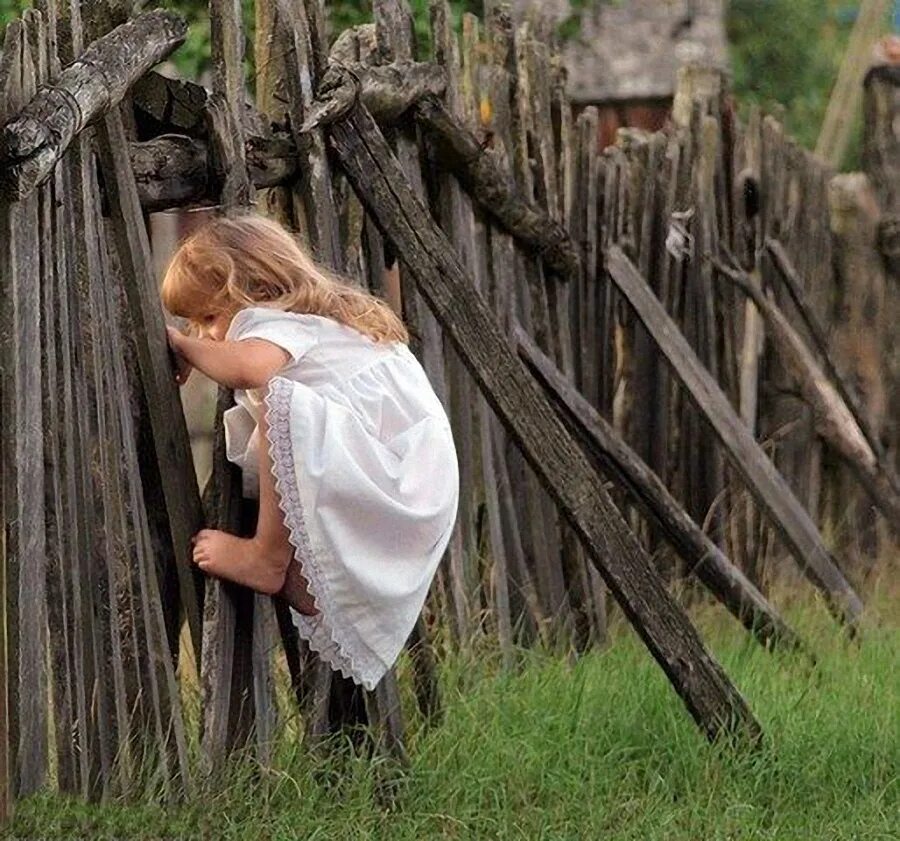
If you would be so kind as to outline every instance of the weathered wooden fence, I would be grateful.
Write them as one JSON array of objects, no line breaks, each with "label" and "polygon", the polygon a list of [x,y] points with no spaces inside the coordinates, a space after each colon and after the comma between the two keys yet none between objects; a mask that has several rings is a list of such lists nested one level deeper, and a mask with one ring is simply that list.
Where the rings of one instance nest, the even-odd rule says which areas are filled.
[{"label": "weathered wooden fence", "polygon": [[[863,176],[839,179],[787,138],[775,119],[757,114],[739,127],[721,74],[699,67],[682,71],[670,128],[654,135],[623,130],[616,146],[600,151],[595,110],[572,114],[551,33],[538,18],[515,28],[505,7],[490,3],[484,21],[466,15],[458,39],[445,0],[432,0],[430,56],[416,41],[406,0],[375,0],[374,23],[343,33],[330,47],[321,0],[256,2],[255,105],[245,91],[241,3],[211,0],[213,88],[163,78],[149,69],[177,47],[186,32],[176,16],[156,10],[127,21],[127,4],[44,1],[7,28],[0,64],[0,209],[3,562],[0,683],[0,773],[15,797],[48,783],[95,798],[150,780],[175,793],[190,786],[192,764],[176,674],[182,621],[202,678],[202,758],[208,770],[233,747],[251,742],[265,763],[277,725],[275,670],[284,661],[311,739],[352,723],[371,725],[379,750],[404,758],[400,684],[394,671],[368,695],[329,672],[298,639],[284,604],[196,576],[188,564],[189,535],[204,522],[239,531],[253,522],[218,434],[212,479],[201,504],[168,357],[145,228],[145,212],[190,205],[257,206],[298,230],[323,262],[402,306],[418,354],[451,416],[460,456],[463,494],[457,528],[408,652],[409,693],[427,717],[440,712],[429,626],[444,621],[459,644],[483,628],[496,633],[507,663],[518,645],[540,641],[581,651],[604,640],[611,594],[705,732],[759,732],[752,715],[664,585],[691,573],[763,644],[802,645],[765,596],[771,535],[852,628],[863,608],[844,571],[850,542],[824,540],[849,502],[897,530],[900,494],[879,384],[889,326],[880,313],[887,271],[896,272],[896,193],[879,182],[897,169],[896,73],[877,73],[869,78],[867,160],[886,218]],[[864,353],[840,336],[851,319],[870,327]]]}]

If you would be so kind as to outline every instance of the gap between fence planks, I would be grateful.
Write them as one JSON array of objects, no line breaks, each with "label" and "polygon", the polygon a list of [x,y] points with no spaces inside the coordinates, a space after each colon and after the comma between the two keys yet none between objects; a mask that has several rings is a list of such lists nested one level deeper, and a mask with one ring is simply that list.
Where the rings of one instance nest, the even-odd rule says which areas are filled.
[{"label": "gap between fence planks", "polygon": [[427,209],[413,196],[398,164],[371,116],[359,105],[347,117],[330,126],[330,142],[357,194],[383,231],[391,239],[416,279],[417,285],[485,395],[581,539],[616,598],[706,735],[711,739],[727,732],[738,732],[755,739],[762,732],[744,700],[703,645],[690,623],[669,596],[633,534],[628,529],[587,460],[560,422],[546,398],[513,353],[496,322],[474,288],[451,245],[431,221]]},{"label": "gap between fence planks", "polygon": [[611,246],[607,255],[607,272],[635,311],[710,425],[759,504],[766,510],[778,532],[787,544],[804,573],[825,595],[831,608],[851,629],[856,626],[863,612],[863,605],[824,544],[816,527],[785,481],[735,412],[718,385],[702,364],[682,334],[632,262],[619,246]]},{"label": "gap between fence planks", "polygon": [[634,500],[657,524],[686,563],[688,567],[746,628],[766,647],[771,643],[779,643],[788,648],[806,649],[801,640],[784,621],[764,596],[724,554],[691,518],[671,495],[659,478],[637,455],[543,353],[520,327],[514,332],[519,354],[553,401],[561,416],[585,444],[587,451],[599,461],[607,474],[625,488]]}]

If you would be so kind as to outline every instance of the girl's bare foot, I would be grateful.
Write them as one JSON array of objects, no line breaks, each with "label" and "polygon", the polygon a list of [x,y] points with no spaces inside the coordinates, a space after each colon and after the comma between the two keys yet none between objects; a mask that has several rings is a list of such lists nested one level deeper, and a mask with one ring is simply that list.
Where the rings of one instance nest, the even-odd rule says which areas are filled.
[{"label": "girl's bare foot", "polygon": [[271,595],[277,593],[283,586],[287,569],[292,557],[291,545],[279,546],[265,546],[255,538],[245,539],[217,530],[202,530],[196,536],[194,543],[193,560],[206,573],[244,585],[258,592]]},{"label": "girl's bare foot", "polygon": [[194,562],[206,573],[237,583],[264,594],[280,596],[299,612],[312,616],[318,612],[308,591],[306,579],[301,574],[299,564],[293,563],[293,550],[290,544],[266,545],[256,538],[247,539],[216,530],[202,530],[195,537],[193,555]]}]

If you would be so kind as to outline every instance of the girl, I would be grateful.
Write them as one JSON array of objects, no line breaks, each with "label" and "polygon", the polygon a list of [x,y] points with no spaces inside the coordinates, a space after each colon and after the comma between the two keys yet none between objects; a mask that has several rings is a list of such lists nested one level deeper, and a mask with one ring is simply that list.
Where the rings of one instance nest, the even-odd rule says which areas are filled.
[{"label": "girl", "polygon": [[422,608],[431,581],[454,526],[459,489],[457,460],[448,420],[419,363],[409,351],[405,327],[384,302],[333,277],[316,264],[282,227],[262,217],[216,218],[189,237],[176,252],[163,281],[162,300],[169,312],[189,319],[196,337],[169,328],[169,338],[179,364],[176,379],[182,384],[193,367],[235,392],[236,405],[224,417],[228,459],[241,467],[245,495],[260,499],[256,534],[249,539],[204,529],[195,537],[193,559],[203,571],[288,600],[299,632],[331,667],[371,690],[395,661]]}]

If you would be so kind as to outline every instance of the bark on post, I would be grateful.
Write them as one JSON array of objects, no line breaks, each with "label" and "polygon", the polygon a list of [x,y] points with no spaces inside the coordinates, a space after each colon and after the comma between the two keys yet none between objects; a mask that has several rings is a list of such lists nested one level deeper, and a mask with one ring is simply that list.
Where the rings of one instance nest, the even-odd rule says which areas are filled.
[{"label": "bark on post", "polygon": [[736,731],[755,738],[761,731],[742,698],[706,650],[689,622],[671,599],[636,540],[615,509],[603,485],[557,417],[543,394],[515,357],[494,318],[476,292],[448,241],[429,220],[427,211],[410,191],[398,164],[372,118],[360,107],[330,129],[331,145],[363,203],[396,246],[413,273],[420,290],[488,399],[579,536],[638,632],[679,692],[698,724],[710,738]]},{"label": "bark on post", "polygon": [[72,140],[92,119],[110,109],[123,99],[131,84],[177,48],[184,40],[187,30],[184,20],[171,12],[155,10],[122,25],[95,42],[63,72],[52,86],[43,87],[15,119],[7,124],[0,135],[0,161],[5,166],[1,189],[12,200],[23,197],[46,179]]}]

